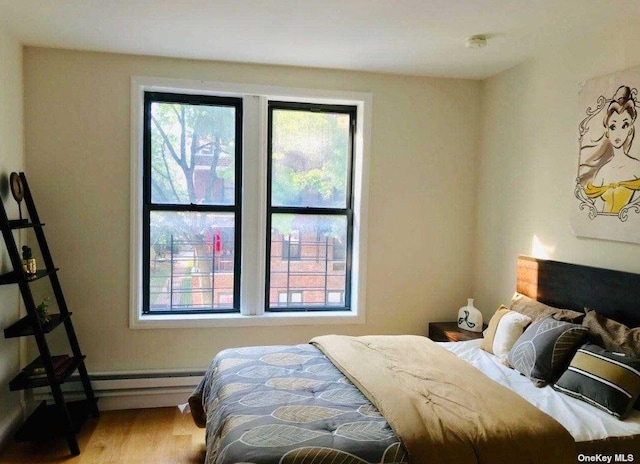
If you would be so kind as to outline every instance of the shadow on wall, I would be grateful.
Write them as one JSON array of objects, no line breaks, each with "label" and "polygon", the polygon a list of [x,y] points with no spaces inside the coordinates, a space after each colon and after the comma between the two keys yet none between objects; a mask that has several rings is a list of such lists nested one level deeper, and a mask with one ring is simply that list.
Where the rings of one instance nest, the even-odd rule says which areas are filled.
[{"label": "shadow on wall", "polygon": [[3,173],[0,173],[0,197],[3,201],[7,199],[9,195],[9,174],[5,172],[1,172]]},{"label": "shadow on wall", "polygon": [[[9,200],[14,201],[10,194],[9,180],[10,174],[4,171],[0,173],[0,201],[2,201],[6,204]],[[0,246],[0,274],[8,272],[12,270],[9,264],[9,260],[7,252],[6,247],[3,240]]]}]

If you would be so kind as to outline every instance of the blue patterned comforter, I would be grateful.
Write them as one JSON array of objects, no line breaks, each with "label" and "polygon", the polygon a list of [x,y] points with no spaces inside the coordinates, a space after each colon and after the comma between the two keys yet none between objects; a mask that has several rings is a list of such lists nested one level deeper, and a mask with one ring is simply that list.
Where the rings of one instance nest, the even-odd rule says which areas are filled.
[{"label": "blue patterned comforter", "polygon": [[219,353],[190,399],[194,420],[201,413],[206,420],[207,464],[253,463],[258,464],[305,464],[318,463],[352,464],[385,463],[407,463],[406,452],[386,421],[378,411],[346,377],[316,348],[309,344],[291,346],[270,346],[229,349]]}]

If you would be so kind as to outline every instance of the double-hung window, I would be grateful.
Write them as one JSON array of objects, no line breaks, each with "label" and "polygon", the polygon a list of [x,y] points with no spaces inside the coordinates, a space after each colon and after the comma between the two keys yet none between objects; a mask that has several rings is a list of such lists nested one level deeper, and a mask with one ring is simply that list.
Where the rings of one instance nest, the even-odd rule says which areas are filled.
[{"label": "double-hung window", "polygon": [[131,327],[194,327],[224,325],[347,323],[364,323],[366,221],[368,129],[371,117],[371,97],[367,94],[146,78],[132,78],[132,156]]},{"label": "double-hung window", "polygon": [[[350,301],[351,255],[341,256],[333,250],[346,245],[347,250],[351,249],[353,223],[352,194],[352,157],[357,110],[355,106],[325,105],[294,102],[270,101],[268,107],[268,132],[267,221],[269,257],[268,255],[267,311],[311,311],[348,310]],[[299,300],[288,299],[284,301],[278,296],[284,291],[286,295],[293,291],[302,295]],[[346,296],[339,301],[330,296],[340,291]],[[335,266],[336,254],[341,263],[347,265]]]},{"label": "double-hung window", "polygon": [[242,100],[238,98],[224,98],[211,96],[145,92],[144,103],[143,249],[143,292],[142,313],[148,315],[208,312],[239,312],[240,302],[241,175],[242,131]]}]

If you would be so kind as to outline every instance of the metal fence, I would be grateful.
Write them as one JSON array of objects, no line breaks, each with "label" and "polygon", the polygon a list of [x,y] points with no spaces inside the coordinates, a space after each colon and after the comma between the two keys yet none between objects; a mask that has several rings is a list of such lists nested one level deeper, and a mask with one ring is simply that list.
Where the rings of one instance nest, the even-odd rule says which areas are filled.
[{"label": "metal fence", "polygon": [[233,308],[233,283],[234,263],[233,242],[212,241],[175,239],[172,235],[167,242],[151,247],[150,282],[149,286],[151,311],[226,310]]},{"label": "metal fence", "polygon": [[343,306],[346,287],[346,275],[344,251],[344,246],[331,237],[318,240],[293,240],[289,237],[283,237],[278,240],[272,238],[270,277],[269,305],[273,308],[292,307],[297,308],[327,306]]},{"label": "metal fence", "polygon": [[[150,255],[150,312],[171,311],[221,311],[233,309],[234,281],[234,250],[233,241],[211,241],[175,239],[172,235],[166,243],[153,245]],[[293,240],[289,237],[273,237],[271,243],[271,253],[269,305],[277,308],[315,306],[344,306],[346,276],[344,246],[330,237],[319,240]]]}]

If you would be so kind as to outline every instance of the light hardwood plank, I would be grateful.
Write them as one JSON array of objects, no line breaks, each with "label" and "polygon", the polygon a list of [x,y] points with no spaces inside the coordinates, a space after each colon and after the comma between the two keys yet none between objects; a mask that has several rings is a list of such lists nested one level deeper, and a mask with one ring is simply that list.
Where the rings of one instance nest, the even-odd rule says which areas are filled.
[{"label": "light hardwood plank", "polygon": [[197,428],[190,416],[181,414],[177,408],[155,408],[148,409],[101,412],[101,416],[97,419],[91,418],[86,422],[78,436],[81,450],[81,455],[74,457],[70,455],[64,438],[36,443],[9,443],[5,449],[0,452],[0,464],[49,464],[54,463],[77,464],[120,464],[141,463],[164,464],[200,464],[204,462],[205,448],[205,430]]}]

